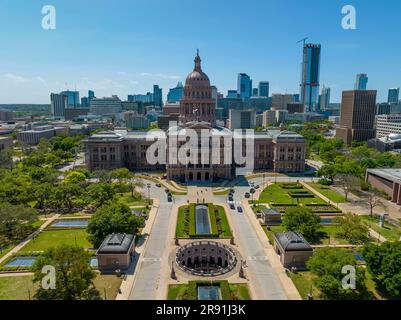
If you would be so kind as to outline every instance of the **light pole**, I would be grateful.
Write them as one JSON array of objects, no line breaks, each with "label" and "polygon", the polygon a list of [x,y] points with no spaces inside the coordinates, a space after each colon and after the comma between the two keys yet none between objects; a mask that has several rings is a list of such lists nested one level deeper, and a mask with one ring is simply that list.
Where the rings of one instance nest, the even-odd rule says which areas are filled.
[{"label": "light pole", "polygon": [[148,194],[148,205],[150,205],[150,187],[151,187],[150,183],[147,184]]}]

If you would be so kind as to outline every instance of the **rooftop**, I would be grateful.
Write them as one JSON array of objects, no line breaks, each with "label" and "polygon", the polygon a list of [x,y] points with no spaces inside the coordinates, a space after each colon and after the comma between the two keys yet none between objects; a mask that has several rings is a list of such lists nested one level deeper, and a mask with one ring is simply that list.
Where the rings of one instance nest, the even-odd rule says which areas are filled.
[{"label": "rooftop", "polygon": [[285,251],[311,251],[313,250],[311,246],[310,245],[300,233],[289,231],[291,232],[277,233],[275,235],[275,239],[284,250]]},{"label": "rooftop", "polygon": [[133,235],[127,234],[114,233],[107,236],[106,237],[103,242],[100,246],[97,252],[98,254],[111,253],[123,253],[121,254],[128,253],[128,252],[135,238]]},{"label": "rooftop", "polygon": [[367,172],[370,173],[380,176],[391,181],[397,180],[401,182],[401,168],[397,169],[367,169]]}]

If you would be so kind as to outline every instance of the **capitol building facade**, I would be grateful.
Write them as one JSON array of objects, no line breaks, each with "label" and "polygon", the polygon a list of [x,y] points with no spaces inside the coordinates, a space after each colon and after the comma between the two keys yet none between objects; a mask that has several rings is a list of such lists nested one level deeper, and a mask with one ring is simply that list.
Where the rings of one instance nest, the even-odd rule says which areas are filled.
[{"label": "capitol building facade", "polygon": [[[106,170],[125,167],[133,171],[142,171],[165,170],[169,180],[176,180],[181,182],[202,181],[209,181],[213,182],[230,179],[249,171],[267,171],[288,173],[303,172],[305,168],[306,141],[303,136],[293,132],[277,130],[268,130],[260,132],[248,131],[232,131],[224,127],[216,126],[216,100],[212,98],[212,89],[208,76],[202,71],[200,53],[196,53],[194,70],[186,78],[183,98],[180,102],[180,114],[178,123],[172,123],[167,131],[154,133],[147,132],[109,131],[95,134],[84,141],[86,148],[86,165],[91,170]],[[160,161],[150,160],[149,153]],[[155,140],[160,147],[155,151]]]}]

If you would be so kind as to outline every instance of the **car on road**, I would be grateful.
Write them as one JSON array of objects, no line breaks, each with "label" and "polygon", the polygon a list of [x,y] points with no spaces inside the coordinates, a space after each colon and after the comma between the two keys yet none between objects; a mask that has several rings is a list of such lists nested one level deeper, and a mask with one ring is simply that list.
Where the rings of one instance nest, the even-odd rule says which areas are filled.
[{"label": "car on road", "polygon": [[257,185],[253,188],[258,189],[261,187],[258,185]]},{"label": "car on road", "polygon": [[230,189],[230,193],[233,193],[231,194],[235,193],[235,190],[234,189]]},{"label": "car on road", "polygon": [[238,212],[240,213],[244,212],[243,211],[242,207],[238,206],[237,209]]},{"label": "car on road", "polygon": [[251,194],[253,194],[257,191],[253,188],[251,188],[250,191]]},{"label": "car on road", "polygon": [[172,197],[171,196],[167,196],[169,197],[167,198],[168,202],[172,202]]},{"label": "car on road", "polygon": [[250,198],[250,193],[246,192],[245,194],[245,198]]},{"label": "car on road", "polygon": [[159,182],[158,184],[157,182],[156,187],[161,188],[161,184]]},{"label": "car on road", "polygon": [[235,205],[234,204],[230,204],[230,209],[235,210]]},{"label": "car on road", "polygon": [[233,197],[228,197],[228,201],[231,202],[233,202],[233,200],[234,202]]},{"label": "car on road", "polygon": [[171,192],[167,189],[165,189],[165,192],[167,193]]}]

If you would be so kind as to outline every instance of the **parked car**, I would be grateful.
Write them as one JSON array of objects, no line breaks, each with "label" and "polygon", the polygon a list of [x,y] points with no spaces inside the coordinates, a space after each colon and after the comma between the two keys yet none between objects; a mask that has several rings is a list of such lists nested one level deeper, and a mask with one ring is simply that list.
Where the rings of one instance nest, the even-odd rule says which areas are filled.
[{"label": "parked car", "polygon": [[157,183],[156,186],[157,187],[161,188],[161,184],[159,183]]},{"label": "parked car", "polygon": [[254,194],[256,192],[254,188],[251,188],[250,191],[251,194]]},{"label": "parked car", "polygon": [[228,197],[228,201],[233,202],[233,200],[234,202],[233,197]]},{"label": "parked car", "polygon": [[168,202],[172,202],[172,197],[170,196],[167,198]]},{"label": "parked car", "polygon": [[237,209],[238,212],[240,213],[244,212],[243,211],[242,207],[238,206]]},{"label": "parked car", "polygon": [[253,188],[258,189],[261,187],[258,185],[257,185]]},{"label": "parked car", "polygon": [[250,198],[250,193],[246,192],[248,193],[245,193],[245,198]]},{"label": "parked car", "polygon": [[230,204],[230,209],[235,210],[235,205],[234,204]]},{"label": "parked car", "polygon": [[167,193],[171,192],[167,189],[165,189],[165,192]]}]

